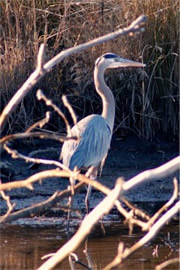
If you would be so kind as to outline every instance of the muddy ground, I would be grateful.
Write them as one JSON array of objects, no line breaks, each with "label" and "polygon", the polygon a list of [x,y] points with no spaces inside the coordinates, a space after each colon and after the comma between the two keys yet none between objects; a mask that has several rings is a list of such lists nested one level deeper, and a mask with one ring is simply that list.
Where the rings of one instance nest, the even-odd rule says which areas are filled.
[{"label": "muddy ground", "polygon": [[[102,175],[99,181],[110,188],[114,186],[116,179],[121,176],[127,181],[132,177],[145,170],[157,167],[179,155],[177,144],[172,142],[158,141],[155,143],[147,143],[134,136],[130,136],[123,139],[113,138],[111,146],[103,171]],[[171,176],[141,185],[124,195],[127,199],[150,214],[155,211],[172,196],[173,190],[173,174]],[[57,190],[62,190],[68,187],[68,179],[50,179],[44,180],[42,184],[36,183],[33,191],[24,188],[12,190],[7,193],[11,198],[11,202],[16,204],[15,211],[24,208],[47,199]],[[47,169],[51,169],[54,167],[45,165],[33,166],[20,159],[12,159],[3,149],[1,152],[1,182],[6,182],[25,179],[29,176],[37,172]],[[18,142],[14,142],[11,147],[18,150],[19,152],[27,155],[38,149],[43,150],[32,156],[47,159],[58,160],[61,145],[53,141],[34,140],[32,141],[26,141],[22,143]],[[37,217],[20,219],[14,224],[37,225],[42,225],[42,226],[62,223],[61,217],[65,214],[56,207]],[[74,197],[74,207],[78,207],[83,214],[85,210],[84,198],[86,193],[84,187],[81,192]],[[105,196],[98,191],[93,190],[91,197],[91,208],[97,205]],[[105,220],[108,222],[112,220],[119,220],[120,216],[114,208]],[[7,209],[5,201],[1,199],[0,206],[1,215],[5,213]]]}]

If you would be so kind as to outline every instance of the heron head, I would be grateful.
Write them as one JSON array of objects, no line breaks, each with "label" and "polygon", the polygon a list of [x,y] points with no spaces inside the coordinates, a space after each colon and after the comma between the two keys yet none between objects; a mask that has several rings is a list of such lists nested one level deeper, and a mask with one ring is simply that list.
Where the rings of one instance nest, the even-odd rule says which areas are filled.
[{"label": "heron head", "polygon": [[126,59],[119,56],[113,53],[106,53],[104,54],[96,60],[96,65],[103,63],[103,66],[104,64],[106,68],[112,68],[129,67],[145,67],[146,65],[140,62],[138,62],[131,60]]}]

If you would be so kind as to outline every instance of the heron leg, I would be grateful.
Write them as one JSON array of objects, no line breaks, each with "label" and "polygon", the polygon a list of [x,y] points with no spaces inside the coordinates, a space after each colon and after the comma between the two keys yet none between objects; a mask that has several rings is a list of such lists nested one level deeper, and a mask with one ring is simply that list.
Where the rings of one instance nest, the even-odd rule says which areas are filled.
[{"label": "heron leg", "polygon": [[87,215],[89,213],[90,207],[90,198],[92,187],[93,186],[89,185],[88,184],[87,191],[85,199],[85,203]]},{"label": "heron leg", "polygon": [[69,234],[70,224],[71,210],[73,202],[73,195],[71,194],[68,199],[68,206],[69,208],[67,214],[67,225],[66,232],[68,236]]},{"label": "heron leg", "polygon": [[[85,201],[86,211],[88,215],[90,208],[90,197],[92,188],[93,187],[89,184],[87,188],[87,192],[86,194]],[[96,179],[98,171],[98,167],[93,167],[93,166],[89,168],[86,174],[86,176],[90,178],[92,180]]]},{"label": "heron leg", "polygon": [[70,224],[71,210],[73,204],[74,188],[75,181],[74,179],[70,177],[70,186],[68,187],[71,191],[71,195],[69,196],[68,203],[68,207],[69,207],[67,215],[67,235],[69,235]]},{"label": "heron leg", "polygon": [[87,269],[93,269],[93,264],[92,259],[90,253],[88,249],[88,240],[89,242],[88,235],[85,241],[85,249],[83,251],[86,257],[88,263],[88,267],[90,267]]}]

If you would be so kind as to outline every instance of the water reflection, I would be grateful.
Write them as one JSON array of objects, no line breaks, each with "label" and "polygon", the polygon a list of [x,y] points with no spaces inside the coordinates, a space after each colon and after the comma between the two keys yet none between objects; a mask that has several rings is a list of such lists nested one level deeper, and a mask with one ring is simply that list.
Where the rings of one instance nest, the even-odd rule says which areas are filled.
[{"label": "water reflection", "polygon": [[[1,229],[0,264],[0,269],[7,270],[22,270],[26,269],[31,270],[35,269],[42,264],[41,257],[46,254],[55,252],[62,246],[64,242],[62,233],[60,229],[54,227],[52,228],[43,228],[39,229],[35,228],[24,228],[16,226],[8,226]],[[138,251],[125,261],[118,269],[128,270],[135,269],[142,269],[146,270],[154,269],[156,265],[168,259],[178,257],[179,241],[179,233],[177,224],[171,224],[164,229],[155,240]],[[88,253],[92,261],[93,269],[101,269],[113,259],[116,254],[117,246],[120,241],[124,242],[126,247],[129,247],[135,243],[143,235],[141,231],[137,231],[131,236],[128,235],[127,227],[120,225],[119,233],[114,234],[101,237],[90,238],[88,241]],[[76,253],[80,261],[87,265],[87,259],[84,252],[84,243],[78,249]],[[62,270],[70,269],[68,261],[67,259],[55,269],[64,269]],[[178,264],[172,264],[169,269],[178,269]],[[83,269],[81,265],[76,265],[76,269]]]}]

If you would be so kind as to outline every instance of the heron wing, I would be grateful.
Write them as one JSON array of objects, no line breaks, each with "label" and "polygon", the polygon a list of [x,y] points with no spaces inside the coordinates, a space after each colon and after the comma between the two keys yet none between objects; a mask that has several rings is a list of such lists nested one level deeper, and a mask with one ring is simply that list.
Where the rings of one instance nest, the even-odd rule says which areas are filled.
[{"label": "heron wing", "polygon": [[76,165],[78,168],[94,166],[98,166],[103,159],[106,155],[110,146],[111,136],[111,131],[106,121],[102,116],[98,115],[92,115],[83,119],[77,123],[78,128],[75,125],[72,129],[71,135],[77,135],[78,130],[79,130],[80,139],[79,142],[75,141],[66,141],[63,146],[62,153],[63,163],[71,169],[73,169]]}]

